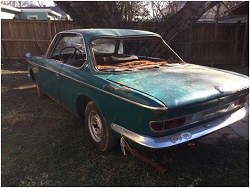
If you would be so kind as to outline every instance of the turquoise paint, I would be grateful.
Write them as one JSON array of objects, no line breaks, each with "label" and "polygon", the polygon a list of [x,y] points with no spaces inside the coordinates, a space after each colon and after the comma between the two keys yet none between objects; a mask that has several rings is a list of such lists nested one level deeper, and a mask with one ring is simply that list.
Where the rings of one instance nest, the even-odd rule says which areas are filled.
[{"label": "turquoise paint", "polygon": [[[137,71],[127,74],[118,74],[110,76],[108,80],[115,82],[134,89],[152,96],[161,101],[170,109],[188,105],[195,103],[202,102],[225,96],[236,93],[249,87],[249,81],[245,79],[245,77],[233,75],[226,72],[222,72],[217,70],[210,69],[206,67],[196,65],[188,64],[179,64],[175,65],[157,68],[144,71]],[[221,93],[215,89],[215,85],[224,88],[224,93]]]},{"label": "turquoise paint", "polygon": [[79,33],[84,37],[85,41],[86,44],[90,45],[90,42],[94,39],[100,37],[117,37],[136,36],[153,36],[160,37],[160,35],[152,32],[139,30],[121,29],[77,29],[73,30],[65,31],[67,32],[72,32]]},{"label": "turquoise paint", "polygon": [[[106,73],[98,72],[94,67],[91,54],[89,47],[90,42],[95,38],[101,36],[117,37],[132,36],[160,36],[151,32],[131,30],[109,29],[100,30],[96,29],[91,29],[87,30],[71,30],[71,32],[81,33],[85,39],[87,56],[87,62],[79,69],[65,65],[61,66],[57,61],[58,66],[53,65],[49,59],[32,57],[28,58],[28,66],[34,70],[35,78],[47,94],[51,91],[51,95],[56,94],[54,98],[59,99],[61,104],[71,111],[76,114],[76,100],[78,96],[84,95],[92,99],[98,108],[107,124],[115,123],[125,128],[137,133],[154,137],[163,136],[178,130],[173,130],[158,134],[151,131],[149,125],[149,121],[165,120],[194,113],[206,109],[212,108],[218,105],[217,97],[227,97],[223,103],[227,103],[237,99],[239,95],[248,93],[248,85],[249,80],[240,75],[230,74],[226,72],[189,64],[169,65],[169,66],[152,69],[128,72],[115,73]],[[225,90],[225,94],[221,94],[214,89],[214,85],[219,83],[225,84],[231,89]],[[162,107],[163,103],[170,109],[164,110],[153,110],[142,106],[147,105],[153,107]],[[59,79],[53,74],[54,73],[59,73]],[[85,65],[90,65],[87,69]],[[48,77],[50,81],[45,81]],[[233,81],[228,84],[228,80]],[[133,101],[128,103],[126,100]],[[44,71],[42,74],[40,70]]]}]

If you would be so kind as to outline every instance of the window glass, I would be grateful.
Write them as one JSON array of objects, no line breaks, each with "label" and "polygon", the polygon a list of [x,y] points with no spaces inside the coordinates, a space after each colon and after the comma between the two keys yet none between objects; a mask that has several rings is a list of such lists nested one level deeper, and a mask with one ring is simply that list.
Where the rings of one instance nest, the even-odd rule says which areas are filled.
[{"label": "window glass", "polygon": [[[52,55],[49,55],[50,59],[54,59],[59,61],[65,64],[75,67],[81,67],[84,63],[86,60],[86,51],[85,44],[81,35],[78,35],[69,33],[67,34],[60,34],[62,35],[57,38],[55,37],[52,43],[48,54],[50,54],[50,51],[53,51]],[[55,47],[53,46],[56,45]]]},{"label": "window glass", "polygon": [[78,49],[84,54],[86,54],[85,45],[83,41],[83,39],[80,35],[76,35],[74,36],[65,36],[61,39],[60,40],[57,45],[53,53],[52,57],[54,57],[60,55],[60,53],[65,47],[64,53],[73,53],[74,49],[72,48],[65,48],[68,47],[74,47]]},{"label": "window glass", "polygon": [[37,20],[37,17],[33,16],[28,16],[28,19],[31,20]]},{"label": "window glass", "polygon": [[114,39],[98,39],[96,40],[95,40],[91,43],[93,51],[98,54],[98,53],[101,54],[99,53],[105,54],[105,53],[109,54],[114,53],[116,45],[116,40]]}]

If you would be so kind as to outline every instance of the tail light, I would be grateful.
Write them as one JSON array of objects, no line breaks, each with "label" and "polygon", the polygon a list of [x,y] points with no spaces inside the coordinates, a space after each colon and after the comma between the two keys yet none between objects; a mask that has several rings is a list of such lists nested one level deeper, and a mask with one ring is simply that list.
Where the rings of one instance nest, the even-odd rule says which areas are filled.
[{"label": "tail light", "polygon": [[185,124],[185,117],[182,118],[174,119],[167,121],[154,121],[150,122],[150,126],[153,131],[158,131],[156,132],[163,131],[175,128],[181,126]]}]

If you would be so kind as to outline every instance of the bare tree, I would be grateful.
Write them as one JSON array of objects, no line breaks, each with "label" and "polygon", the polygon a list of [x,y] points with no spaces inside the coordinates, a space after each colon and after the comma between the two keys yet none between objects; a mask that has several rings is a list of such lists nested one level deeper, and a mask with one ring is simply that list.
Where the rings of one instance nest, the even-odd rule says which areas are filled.
[{"label": "bare tree", "polygon": [[40,7],[44,7],[45,6],[45,2],[43,1],[37,1],[38,6]]},{"label": "bare tree", "polygon": [[176,13],[184,6],[186,2],[182,1],[149,1],[152,13],[152,18],[151,20],[159,22],[164,22],[172,15]]},{"label": "bare tree", "polygon": [[163,10],[166,9],[168,2],[166,1],[151,1],[150,4],[151,4],[152,16],[152,20],[157,21],[161,21],[164,16],[164,14]]},{"label": "bare tree", "polygon": [[1,1],[1,5],[2,4],[14,7],[23,7],[28,6],[33,3],[31,2],[33,1]]},{"label": "bare tree", "polygon": [[243,2],[244,1],[220,1],[218,4],[220,5],[215,6],[202,15],[201,19],[202,18],[212,18],[217,19],[217,18],[225,16],[225,11]]},{"label": "bare tree", "polygon": [[143,7],[142,2],[135,1],[131,2],[127,1],[56,1],[55,3],[68,14],[72,17],[71,18],[77,22],[83,27],[99,28],[101,27],[105,28],[109,27],[118,28],[123,28],[127,22],[135,21],[139,19],[143,19],[149,12]]},{"label": "bare tree", "polygon": [[[135,13],[133,9],[136,5],[131,2],[115,1],[92,1],[88,2],[84,1],[56,1],[56,4],[68,14],[70,15],[72,19],[79,23],[82,27],[87,28],[122,28],[126,27],[128,21],[133,21]],[[213,1],[208,2],[204,1],[187,1],[183,7],[179,11],[168,18],[165,22],[165,28],[164,32],[158,31],[165,39],[169,43],[171,43],[173,39],[182,33],[189,28],[193,24],[207,11],[219,2]],[[173,11],[177,10],[177,6],[172,6],[171,9]],[[139,1],[135,3],[140,3]]]},{"label": "bare tree", "polygon": [[219,2],[213,1],[208,1],[210,2],[202,1],[188,1],[181,10],[174,14],[166,20],[166,24],[165,31],[160,34],[166,39],[168,43],[171,43],[173,40],[175,38],[185,31],[198,21],[199,18],[208,10],[217,4]]},{"label": "bare tree", "polygon": [[[218,2],[213,1],[209,2],[201,1],[203,2],[193,1],[188,1],[182,9],[175,14],[168,18],[165,23],[164,31],[160,30],[157,31],[166,41],[170,46],[172,42],[172,41],[188,29],[194,24],[197,22],[197,21],[201,16],[203,14],[208,10],[217,4]],[[162,49],[159,49],[159,46],[154,46],[150,44],[148,44],[144,46],[142,50],[154,51],[156,55],[157,54],[160,54]]]}]

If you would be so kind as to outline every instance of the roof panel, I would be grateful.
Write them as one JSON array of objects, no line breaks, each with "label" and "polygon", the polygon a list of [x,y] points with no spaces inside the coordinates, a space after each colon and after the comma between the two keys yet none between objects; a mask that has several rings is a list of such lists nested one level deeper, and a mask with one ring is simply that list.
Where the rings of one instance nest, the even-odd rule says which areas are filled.
[{"label": "roof panel", "polygon": [[140,36],[144,35],[151,36],[161,36],[157,34],[152,32],[139,30],[123,29],[74,29],[76,30],[72,30],[62,31],[65,32],[73,32],[82,34],[84,37],[89,39],[90,40],[94,38],[107,36],[110,37],[118,37],[135,36]]}]

